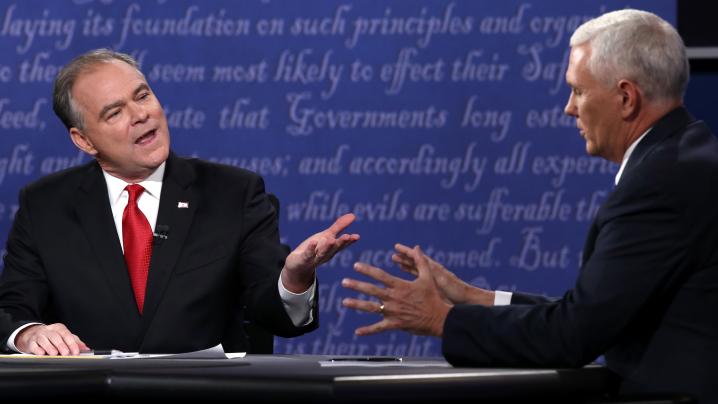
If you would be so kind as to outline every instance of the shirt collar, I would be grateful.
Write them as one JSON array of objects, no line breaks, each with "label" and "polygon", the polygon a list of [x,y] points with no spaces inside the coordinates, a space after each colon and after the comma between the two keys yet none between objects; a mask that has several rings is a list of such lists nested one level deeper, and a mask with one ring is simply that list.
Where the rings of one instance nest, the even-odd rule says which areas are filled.
[{"label": "shirt collar", "polygon": [[[166,163],[164,161],[152,174],[142,181],[137,184],[141,185],[146,190],[144,191],[159,200]],[[113,205],[118,202],[125,188],[129,184],[123,180],[115,177],[103,170],[103,174],[107,184],[109,199]]]},{"label": "shirt collar", "polygon": [[615,186],[619,183],[621,177],[629,159],[636,147],[645,136],[649,133],[652,127],[646,130],[641,136],[632,143],[626,151],[623,157],[619,170],[616,175],[615,180]]}]

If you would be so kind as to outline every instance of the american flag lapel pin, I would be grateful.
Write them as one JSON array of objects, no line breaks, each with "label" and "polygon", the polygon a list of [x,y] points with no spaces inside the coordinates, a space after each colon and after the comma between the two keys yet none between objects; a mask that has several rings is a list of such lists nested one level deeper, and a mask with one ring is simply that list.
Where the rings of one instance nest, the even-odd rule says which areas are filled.
[{"label": "american flag lapel pin", "polygon": [[183,209],[189,208],[189,202],[179,201],[177,207],[178,208]]}]

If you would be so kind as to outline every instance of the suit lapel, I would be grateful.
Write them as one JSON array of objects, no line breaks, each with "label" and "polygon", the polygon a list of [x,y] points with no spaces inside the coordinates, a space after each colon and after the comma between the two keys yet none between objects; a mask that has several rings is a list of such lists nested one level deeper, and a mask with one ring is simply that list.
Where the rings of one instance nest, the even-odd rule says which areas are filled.
[{"label": "suit lapel", "polygon": [[167,239],[157,239],[153,247],[142,319],[142,338],[151,323],[181,253],[199,201],[196,190],[191,186],[195,177],[194,169],[185,161],[171,154],[167,161],[166,169],[161,192],[160,203],[155,230],[157,232],[160,226],[165,226]]},{"label": "suit lapel", "polygon": [[97,258],[95,262],[105,277],[116,300],[129,321],[139,321],[139,315],[131,286],[127,269],[111,211],[106,183],[99,165],[93,162],[88,167],[85,180],[81,185],[74,204],[77,217]]}]

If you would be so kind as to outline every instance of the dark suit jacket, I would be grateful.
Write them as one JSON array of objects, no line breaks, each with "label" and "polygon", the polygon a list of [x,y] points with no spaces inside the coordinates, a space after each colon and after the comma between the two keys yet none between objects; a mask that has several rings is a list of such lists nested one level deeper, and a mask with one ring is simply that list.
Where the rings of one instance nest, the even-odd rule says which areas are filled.
[{"label": "dark suit jacket", "polygon": [[[256,322],[280,336],[295,336],[316,328],[316,321],[306,327],[294,328],[281,302],[277,282],[286,254],[279,241],[277,215],[265,193],[262,178],[248,171],[191,159],[182,159],[171,154],[167,161],[156,226],[167,226],[167,239],[153,245],[143,316],[137,309],[109,203],[106,184],[98,164],[94,162],[46,177],[24,188],[20,195],[20,207],[8,239],[4,270],[0,284],[0,308],[12,317],[11,326],[0,327],[0,341],[4,341],[17,326],[32,321],[47,323],[62,322],[92,348],[148,352],[180,352],[206,348],[222,342],[227,351],[250,351],[242,325],[247,320]],[[178,202],[187,202],[188,208],[178,208]]]},{"label": "dark suit jacket", "polygon": [[694,121],[685,109],[679,107],[661,119],[638,145],[631,157],[619,183],[600,208],[588,234],[583,253],[583,263],[575,286],[560,299],[552,300],[515,293],[511,305],[501,307],[457,306],[451,310],[444,327],[443,354],[454,365],[479,365],[565,367],[583,366],[605,352],[607,366],[622,377],[622,390],[626,392],[676,392],[691,393],[706,400],[718,400],[718,238],[718,142],[703,123]]}]

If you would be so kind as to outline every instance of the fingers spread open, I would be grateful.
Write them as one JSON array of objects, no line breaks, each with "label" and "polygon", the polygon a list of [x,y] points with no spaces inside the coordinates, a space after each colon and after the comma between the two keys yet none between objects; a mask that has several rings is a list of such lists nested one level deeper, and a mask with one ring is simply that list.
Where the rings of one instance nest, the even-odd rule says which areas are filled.
[{"label": "fingers spread open", "polygon": [[409,247],[400,243],[396,243],[394,247],[397,252],[403,254],[408,255],[408,252],[412,250],[413,249]]},{"label": "fingers spread open", "polygon": [[391,322],[385,319],[384,319],[376,323],[358,328],[355,330],[355,334],[359,336],[372,335],[384,331],[395,329],[395,327],[392,327]]},{"label": "fingers spread open", "polygon": [[401,279],[388,274],[388,273],[381,269],[361,262],[358,262],[353,265],[356,271],[372,278],[390,287],[402,281]]},{"label": "fingers spread open", "polygon": [[377,297],[377,298],[381,299],[386,297],[386,291],[382,288],[370,283],[355,280],[346,278],[342,280],[342,286],[356,291],[362,293]]},{"label": "fingers spread open", "polygon": [[412,260],[406,258],[398,254],[392,254],[392,261],[398,264],[399,268],[404,271],[416,276],[418,273],[415,264]]},{"label": "fingers spread open", "polygon": [[420,247],[416,246],[415,248],[410,250],[407,254],[414,262],[416,266],[419,278],[423,273],[429,275],[428,271],[430,271],[429,262]]},{"label": "fingers spread open", "polygon": [[346,298],[342,300],[342,305],[346,307],[370,313],[381,313],[381,303],[374,301],[368,301],[359,299],[351,298]]}]

